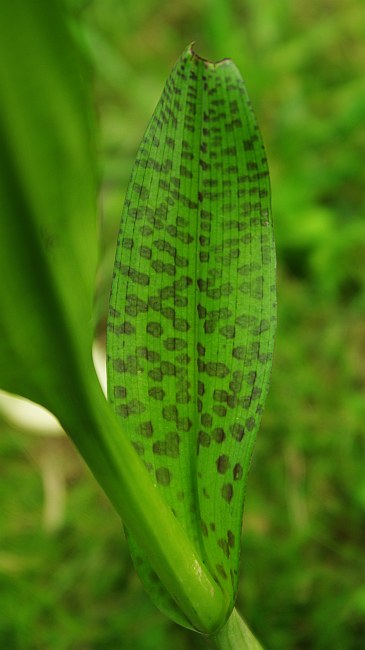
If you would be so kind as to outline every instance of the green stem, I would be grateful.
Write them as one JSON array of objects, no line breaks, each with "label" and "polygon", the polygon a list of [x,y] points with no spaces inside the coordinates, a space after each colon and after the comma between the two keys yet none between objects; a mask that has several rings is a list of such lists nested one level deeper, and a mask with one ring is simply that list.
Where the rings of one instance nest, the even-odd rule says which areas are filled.
[{"label": "green stem", "polygon": [[111,407],[106,400],[99,385],[94,372],[91,368],[81,384],[85,388],[74,395],[74,404],[59,418],[90,468],[129,530],[136,538],[146,553],[152,566],[171,595],[194,628],[206,634],[210,634],[217,630],[224,620],[228,606],[226,596],[211,576],[180,524],[166,504],[121,427]]},{"label": "green stem", "polygon": [[233,610],[226,624],[216,633],[211,636],[218,650],[263,650],[262,646],[261,646],[235,608]]}]

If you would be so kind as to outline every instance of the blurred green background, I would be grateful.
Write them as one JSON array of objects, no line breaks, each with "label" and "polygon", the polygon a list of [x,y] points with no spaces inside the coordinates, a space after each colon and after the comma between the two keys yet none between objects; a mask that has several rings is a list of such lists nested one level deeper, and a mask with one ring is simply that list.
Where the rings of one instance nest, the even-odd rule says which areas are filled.
[{"label": "blurred green background", "polygon": [[[71,23],[92,65],[99,132],[101,247],[96,296],[99,340],[103,341],[115,243],[123,199],[136,150],[171,67],[185,46],[195,39],[198,53],[214,60],[228,56],[234,59],[246,80],[266,144],[271,170],[278,259],[279,323],[271,389],[252,465],[245,510],[239,607],[267,650],[362,650],[365,636],[365,203],[365,81],[365,3],[355,0],[296,0],[175,0],[68,0]],[[9,650],[184,650],[210,647],[204,639],[170,623],[150,603],[133,571],[118,518],[66,438],[25,432],[1,418],[0,427],[0,647]]]}]

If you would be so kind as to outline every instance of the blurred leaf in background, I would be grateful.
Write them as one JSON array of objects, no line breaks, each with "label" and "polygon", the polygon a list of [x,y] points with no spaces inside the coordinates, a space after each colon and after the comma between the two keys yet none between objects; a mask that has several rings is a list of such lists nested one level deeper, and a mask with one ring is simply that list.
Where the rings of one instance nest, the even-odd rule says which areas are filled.
[{"label": "blurred leaf in background", "polygon": [[[100,160],[102,221],[102,249],[96,297],[99,338],[103,338],[117,231],[126,187],[138,144],[174,61],[187,44],[195,39],[197,52],[211,59],[231,56],[244,74],[264,138],[270,163],[279,270],[279,324],[272,383],[251,472],[246,503],[239,604],[269,650],[362,650],[364,637],[365,457],[365,329],[364,318],[365,278],[365,175],[363,157],[365,143],[363,62],[365,58],[365,4],[354,0],[319,0],[315,3],[262,1],[164,0],[68,0],[70,21],[89,55],[94,71],[94,101],[100,121]],[[3,424],[0,439],[0,647],[22,650],[110,650],[133,647],[138,650],[203,648],[203,640],[173,626],[152,607],[132,571],[116,516],[66,442],[65,451],[69,462],[65,527],[52,538],[41,529],[41,481],[38,466],[40,444]]]},{"label": "blurred leaf in background", "polygon": [[61,418],[78,401],[76,377],[91,366],[93,287],[97,260],[96,199],[96,182],[91,103],[86,74],[63,17],[63,8],[57,0],[52,4],[40,0],[33,5],[15,1],[1,6],[0,75],[1,90],[0,121],[1,150],[0,157],[0,192],[1,210],[0,233],[0,299],[1,307],[0,330],[0,388],[39,402]]}]

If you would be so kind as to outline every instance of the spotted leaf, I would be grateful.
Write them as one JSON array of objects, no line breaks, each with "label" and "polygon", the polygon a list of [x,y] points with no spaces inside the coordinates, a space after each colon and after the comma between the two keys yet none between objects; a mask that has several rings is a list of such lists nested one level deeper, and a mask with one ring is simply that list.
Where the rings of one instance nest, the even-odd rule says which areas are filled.
[{"label": "spotted leaf", "polygon": [[[115,264],[108,325],[108,365],[109,397],[138,454],[216,581],[234,604],[237,587],[242,515],[246,480],[254,442],[268,388],[275,326],[275,263],[268,168],[262,141],[240,73],[230,59],[214,64],[200,58],[189,46],[173,69],[138,151],[123,210]],[[156,577],[135,540],[130,538],[132,555],[143,582],[158,606],[180,623],[188,624]]]}]

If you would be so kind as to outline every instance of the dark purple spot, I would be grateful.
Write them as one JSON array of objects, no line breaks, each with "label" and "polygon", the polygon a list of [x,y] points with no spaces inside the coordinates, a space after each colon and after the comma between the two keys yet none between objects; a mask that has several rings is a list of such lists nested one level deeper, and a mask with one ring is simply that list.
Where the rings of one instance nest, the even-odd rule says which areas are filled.
[{"label": "dark purple spot", "polygon": [[241,464],[240,463],[236,463],[233,469],[233,477],[235,481],[241,479],[243,475],[243,469]]},{"label": "dark purple spot", "polygon": [[222,455],[220,456],[219,456],[216,462],[217,466],[217,469],[220,474],[224,474],[229,469],[230,463],[229,457],[226,455]]},{"label": "dark purple spot", "polygon": [[233,487],[231,483],[226,483],[228,484],[224,484],[221,490],[221,493],[224,500],[228,503],[230,503],[232,499],[233,495]]},{"label": "dark purple spot", "polygon": [[171,480],[171,474],[168,468],[164,467],[159,467],[161,468],[157,468],[155,473],[156,477],[157,483],[164,486],[168,486],[170,484]]}]

